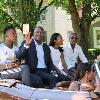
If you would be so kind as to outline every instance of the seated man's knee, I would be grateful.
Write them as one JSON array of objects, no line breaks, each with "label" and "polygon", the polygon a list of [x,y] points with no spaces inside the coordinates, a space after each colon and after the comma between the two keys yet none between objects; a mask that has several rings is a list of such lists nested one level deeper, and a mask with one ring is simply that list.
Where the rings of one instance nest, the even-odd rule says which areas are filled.
[{"label": "seated man's knee", "polygon": [[27,65],[20,65],[21,70],[23,71],[24,70],[25,71],[29,71],[29,66]]},{"label": "seated man's knee", "polygon": [[53,75],[50,76],[50,81],[57,81],[57,77]]},{"label": "seated man's knee", "polygon": [[36,88],[40,88],[43,87],[43,82],[41,78],[40,77],[33,74],[31,74],[31,79],[32,87]]}]

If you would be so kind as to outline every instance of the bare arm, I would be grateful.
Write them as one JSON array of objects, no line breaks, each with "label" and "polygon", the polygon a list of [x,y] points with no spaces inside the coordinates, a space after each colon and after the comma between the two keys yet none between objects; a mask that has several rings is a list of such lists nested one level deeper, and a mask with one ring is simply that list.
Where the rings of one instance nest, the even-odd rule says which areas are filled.
[{"label": "bare arm", "polygon": [[62,65],[64,69],[63,70],[66,74],[68,70],[67,67],[67,66],[64,59],[64,54],[62,52],[60,58],[61,56],[61,59]]},{"label": "bare arm", "polygon": [[7,68],[6,69],[6,64],[0,64],[0,71],[6,70]]},{"label": "bare arm", "polygon": [[0,64],[0,71],[2,71],[10,69],[16,67],[18,65],[15,63],[11,63],[7,64]]}]

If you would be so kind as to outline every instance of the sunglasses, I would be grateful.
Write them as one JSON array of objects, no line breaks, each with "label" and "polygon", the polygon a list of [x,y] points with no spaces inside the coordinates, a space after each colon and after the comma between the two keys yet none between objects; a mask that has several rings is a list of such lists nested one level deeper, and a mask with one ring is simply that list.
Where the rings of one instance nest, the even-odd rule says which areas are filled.
[{"label": "sunglasses", "polygon": [[77,40],[79,38],[75,37],[71,37],[70,39],[76,39]]}]

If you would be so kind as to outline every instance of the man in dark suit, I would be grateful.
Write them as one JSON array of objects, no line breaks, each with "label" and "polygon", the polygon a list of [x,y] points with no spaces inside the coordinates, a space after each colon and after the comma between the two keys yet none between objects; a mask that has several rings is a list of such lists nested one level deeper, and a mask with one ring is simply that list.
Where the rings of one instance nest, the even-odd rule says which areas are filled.
[{"label": "man in dark suit", "polygon": [[44,30],[43,28],[39,26],[40,27],[36,27],[34,31],[34,35],[30,40],[30,33],[26,34],[25,36],[25,40],[22,44],[19,49],[19,52],[16,56],[21,59],[21,58],[25,58],[26,64],[29,66],[31,74],[34,75],[36,75],[41,78],[43,82],[44,82],[44,81],[49,83],[49,88],[51,88],[55,87],[55,85],[57,82],[57,78],[53,75],[50,73],[50,71],[53,67],[54,66],[51,59],[49,46],[45,43],[43,43],[44,34]]}]

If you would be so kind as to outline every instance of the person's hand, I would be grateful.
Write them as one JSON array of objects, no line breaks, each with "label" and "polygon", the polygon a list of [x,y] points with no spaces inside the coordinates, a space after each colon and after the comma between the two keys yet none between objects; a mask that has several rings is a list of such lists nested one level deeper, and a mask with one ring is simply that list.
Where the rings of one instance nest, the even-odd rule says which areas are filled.
[{"label": "person's hand", "polygon": [[89,92],[90,95],[93,100],[100,100],[98,96],[93,92],[95,91],[93,91]]},{"label": "person's hand", "polygon": [[27,34],[25,34],[25,41],[26,41],[25,45],[28,46],[29,46],[30,42],[31,44],[32,39],[30,37],[30,32]]},{"label": "person's hand", "polygon": [[74,72],[78,71],[74,68],[76,67],[73,67],[69,69],[70,71]]},{"label": "person's hand", "polygon": [[7,65],[7,69],[9,69],[14,68],[18,66],[16,63],[10,63],[8,64]]},{"label": "person's hand", "polygon": [[81,86],[80,90],[83,91],[91,91],[95,89],[95,86],[89,83],[83,83],[85,84],[81,84]]},{"label": "person's hand", "polygon": [[62,69],[62,73],[65,75],[69,74],[68,73],[68,69],[64,69],[66,68]]},{"label": "person's hand", "polygon": [[16,67],[17,66],[21,65],[21,61],[17,59],[12,63],[15,63]]},{"label": "person's hand", "polygon": [[66,68],[64,68],[64,72],[68,73],[68,69]]},{"label": "person's hand", "polygon": [[70,84],[70,81],[60,81],[62,82],[58,82],[56,85],[56,88],[61,90],[66,91],[68,88]]}]

